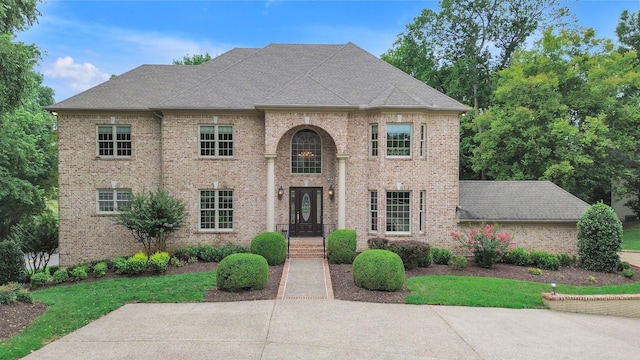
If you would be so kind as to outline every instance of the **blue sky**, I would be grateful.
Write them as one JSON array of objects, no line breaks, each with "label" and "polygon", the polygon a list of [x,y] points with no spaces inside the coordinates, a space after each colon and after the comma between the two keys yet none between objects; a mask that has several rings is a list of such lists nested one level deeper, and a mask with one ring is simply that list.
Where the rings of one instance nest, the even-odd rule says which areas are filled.
[{"label": "blue sky", "polygon": [[[256,1],[135,1],[47,0],[38,7],[42,14],[38,23],[25,32],[18,34],[18,41],[37,44],[45,53],[38,69],[45,77],[44,84],[54,89],[56,101],[60,101],[107,80],[111,74],[119,75],[142,64],[167,64],[188,54],[208,53],[216,55],[237,47],[262,47],[270,43],[345,43],[350,41],[377,56],[389,49],[397,37],[423,8],[437,9],[438,1],[294,1],[278,0]],[[581,26],[597,28],[599,36],[615,39],[614,30],[621,12],[625,9],[635,12],[640,11],[640,0],[582,0],[569,4]]]}]

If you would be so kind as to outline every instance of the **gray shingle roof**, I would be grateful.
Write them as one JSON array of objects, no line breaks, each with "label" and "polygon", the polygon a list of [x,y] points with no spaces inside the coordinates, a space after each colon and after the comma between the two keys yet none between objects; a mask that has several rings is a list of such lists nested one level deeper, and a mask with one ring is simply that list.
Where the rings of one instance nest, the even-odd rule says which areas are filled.
[{"label": "gray shingle roof", "polygon": [[588,204],[549,181],[460,181],[459,190],[459,198],[458,217],[459,221],[482,221],[525,222],[529,221],[560,222],[574,222],[578,220],[589,206]]},{"label": "gray shingle roof", "polygon": [[340,45],[318,45],[272,44],[260,49],[234,49],[198,66],[166,65],[143,65],[93,88],[47,108],[52,111],[88,109],[113,110],[213,109],[250,109],[274,107],[331,107],[360,109],[377,108],[412,108],[442,110],[465,111],[469,108],[406,74],[351,43]]}]

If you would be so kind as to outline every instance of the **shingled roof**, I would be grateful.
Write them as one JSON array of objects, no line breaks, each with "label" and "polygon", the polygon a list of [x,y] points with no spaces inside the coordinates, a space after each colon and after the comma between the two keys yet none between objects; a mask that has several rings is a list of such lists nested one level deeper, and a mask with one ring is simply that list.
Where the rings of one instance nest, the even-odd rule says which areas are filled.
[{"label": "shingled roof", "polygon": [[526,222],[576,222],[590,205],[549,181],[460,181],[459,192],[458,221],[475,221]]},{"label": "shingled roof", "polygon": [[266,108],[317,107],[355,109],[396,108],[468,111],[468,107],[426,85],[351,43],[339,45],[318,45],[272,44],[260,49],[234,49],[200,65],[195,66],[173,65],[143,65],[75,96],[48,107],[50,111],[73,110],[154,110],[177,109],[225,109],[248,110]]}]

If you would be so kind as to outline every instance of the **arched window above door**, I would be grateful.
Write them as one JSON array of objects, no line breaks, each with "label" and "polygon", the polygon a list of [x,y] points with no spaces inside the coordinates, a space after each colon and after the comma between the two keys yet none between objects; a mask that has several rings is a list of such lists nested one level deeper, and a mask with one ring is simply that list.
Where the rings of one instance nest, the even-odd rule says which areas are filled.
[{"label": "arched window above door", "polygon": [[311,130],[305,129],[297,132],[293,137],[291,145],[291,172],[295,174],[320,173],[322,172],[322,153],[322,145],[321,140],[318,134]]}]

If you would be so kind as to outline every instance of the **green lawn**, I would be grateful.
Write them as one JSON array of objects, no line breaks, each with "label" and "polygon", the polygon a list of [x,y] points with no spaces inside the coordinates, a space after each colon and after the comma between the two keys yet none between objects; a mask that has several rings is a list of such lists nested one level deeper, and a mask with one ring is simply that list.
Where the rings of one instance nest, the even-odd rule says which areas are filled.
[{"label": "green lawn", "polygon": [[48,305],[47,311],[23,331],[10,338],[0,342],[0,359],[13,359],[22,357],[52,341],[65,335],[118,308],[127,303],[144,302],[190,302],[201,301],[208,288],[215,286],[215,271],[206,273],[190,273],[178,275],[112,279],[90,283],[62,286],[58,286],[32,292],[34,300],[43,302]]},{"label": "green lawn", "polygon": [[623,233],[623,239],[622,248],[625,250],[640,250],[640,228],[635,228],[631,229],[625,229]]}]

